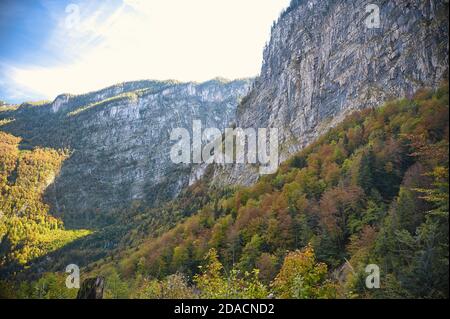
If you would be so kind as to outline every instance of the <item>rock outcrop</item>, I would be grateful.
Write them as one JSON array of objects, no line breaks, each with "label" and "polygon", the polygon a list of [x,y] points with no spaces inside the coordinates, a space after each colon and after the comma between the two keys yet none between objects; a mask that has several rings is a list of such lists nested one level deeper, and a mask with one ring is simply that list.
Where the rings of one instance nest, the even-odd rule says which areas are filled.
[{"label": "rock outcrop", "polygon": [[[420,87],[436,87],[448,73],[448,1],[440,0],[351,1],[343,0],[295,0],[274,25],[271,38],[264,52],[264,60],[260,77],[256,79],[253,89],[238,108],[236,123],[238,127],[268,128],[275,127],[279,129],[281,161],[304,147],[339,121],[352,110],[376,107],[389,99],[411,95]],[[257,171],[249,165],[236,165],[215,170],[218,183],[229,183],[252,184],[257,178]],[[376,4],[379,9],[380,28],[370,28],[374,12],[365,12],[368,4]]]},{"label": "rock outcrop", "polygon": [[79,290],[77,295],[77,299],[103,299],[104,289],[105,285],[105,281],[104,277],[97,277],[95,278],[91,278],[84,280]]}]

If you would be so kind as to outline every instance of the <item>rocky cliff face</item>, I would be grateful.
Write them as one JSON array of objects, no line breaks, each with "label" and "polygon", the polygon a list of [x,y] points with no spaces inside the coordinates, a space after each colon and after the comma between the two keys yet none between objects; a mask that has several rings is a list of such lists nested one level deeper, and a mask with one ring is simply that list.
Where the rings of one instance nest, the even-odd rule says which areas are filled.
[{"label": "rocky cliff face", "polygon": [[[313,0],[307,1],[295,0],[273,27],[271,39],[265,50],[261,74],[250,93],[239,107],[236,121],[239,128],[275,127],[279,129],[281,160],[302,148],[353,110],[378,106],[388,99],[409,95],[421,87],[436,87],[448,73],[448,1],[430,0],[351,1],[343,0]],[[219,182],[249,184],[257,179],[256,171],[252,167],[240,165],[216,170],[216,178]],[[380,28],[369,28],[365,22],[372,14],[366,12],[366,7],[371,2],[379,7]]]},{"label": "rocky cliff face", "polygon": [[62,216],[67,227],[79,227],[98,226],[108,222],[107,212],[117,208],[128,207],[135,201],[153,205],[163,200],[172,198],[189,183],[190,165],[175,165],[170,161],[169,152],[174,142],[170,141],[170,133],[173,128],[182,127],[192,132],[192,120],[201,120],[203,127],[216,127],[222,130],[235,120],[236,107],[240,99],[248,93],[251,84],[251,80],[233,81],[214,80],[202,84],[148,81],[132,82],[114,86],[101,91],[78,96],[63,94],[53,102],[36,105],[25,104],[13,110],[0,112],[0,119],[10,119],[1,129],[24,138],[21,147],[49,146],[55,148],[68,148],[71,152],[70,158],[65,161],[61,173],[49,187],[46,196],[52,207],[56,216]]}]

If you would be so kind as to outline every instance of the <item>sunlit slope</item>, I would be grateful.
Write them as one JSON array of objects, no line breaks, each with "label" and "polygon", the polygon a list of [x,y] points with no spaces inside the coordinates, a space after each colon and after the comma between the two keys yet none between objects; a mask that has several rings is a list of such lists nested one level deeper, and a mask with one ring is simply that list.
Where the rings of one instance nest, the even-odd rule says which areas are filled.
[{"label": "sunlit slope", "polygon": [[43,193],[52,184],[60,169],[63,162],[68,156],[67,152],[44,148],[36,148],[32,150],[20,150],[19,146],[22,139],[0,131],[0,238],[1,242],[0,249],[1,253],[0,266],[12,269],[20,269],[20,265],[24,265],[36,258],[59,248],[76,239],[87,235],[90,231],[80,230],[65,230],[62,222],[48,213],[50,208],[43,200]]}]

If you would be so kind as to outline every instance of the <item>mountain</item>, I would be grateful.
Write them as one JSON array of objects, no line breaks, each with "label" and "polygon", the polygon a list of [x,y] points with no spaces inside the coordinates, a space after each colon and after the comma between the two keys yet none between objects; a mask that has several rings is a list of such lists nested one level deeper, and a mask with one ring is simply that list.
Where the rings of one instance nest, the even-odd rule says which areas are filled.
[{"label": "mountain", "polygon": [[[352,112],[344,121],[283,163],[276,174],[265,176],[252,186],[227,189],[210,187],[210,174],[188,189],[186,194],[160,208],[170,214],[179,211],[185,216],[166,232],[147,232],[136,225],[121,240],[120,244],[108,255],[89,263],[82,271],[85,277],[106,277],[106,295],[110,298],[266,298],[270,293],[279,298],[448,298],[448,206],[449,95],[447,83],[435,90],[419,90],[413,97],[394,100],[378,108]],[[72,260],[84,266],[88,259],[79,248],[49,254],[46,269],[57,272]],[[378,268],[381,274],[381,289],[368,289],[365,284],[367,265]],[[49,272],[29,287],[34,294],[44,286],[65,278]],[[134,217],[146,228],[145,211]],[[52,287],[43,289],[43,293],[53,293]],[[193,213],[193,203],[201,203]]]},{"label": "mountain", "polygon": [[[366,12],[367,1],[323,0],[299,1],[292,2],[273,27],[270,41],[264,51],[264,60],[261,71],[251,91],[238,108],[236,126],[243,128],[278,128],[281,160],[287,159],[291,155],[306,146],[354,110],[377,107],[386,101],[397,97],[410,96],[418,89],[424,87],[437,88],[444,77],[448,77],[448,1],[401,0],[379,2],[380,28],[369,29],[364,22],[368,16]],[[218,184],[239,184],[249,185],[255,182],[258,176],[257,171],[249,165],[235,165],[216,171]]]},{"label": "mountain", "polygon": [[125,83],[87,94],[81,95],[62,94],[52,102],[28,103],[0,112],[0,121],[9,121],[0,128],[4,131],[23,138],[20,145],[21,149],[30,149],[37,146],[58,149],[68,149],[70,153],[55,181],[46,191],[45,197],[52,208],[52,214],[63,219],[66,226],[73,228],[97,227],[112,223],[107,213],[114,209],[129,207],[135,202],[153,206],[175,197],[189,182],[190,165],[181,166],[172,163],[169,154],[173,142],[169,140],[172,128],[187,128],[191,133],[193,120],[200,120],[203,126],[223,129],[234,121],[237,103],[249,90],[251,80],[230,81],[216,79],[203,83],[179,83],[172,81],[142,81]]},{"label": "mountain", "polygon": [[[64,283],[63,271],[70,262],[79,265],[85,276],[105,276],[107,297],[166,298],[265,298],[271,293],[278,298],[389,297],[448,298],[448,3],[444,1],[383,1],[379,3],[380,28],[368,28],[375,20],[363,1],[294,0],[273,26],[271,38],[266,48],[260,76],[253,81],[247,80],[229,82],[218,79],[203,84],[149,81],[129,82],[85,95],[62,95],[52,102],[27,103],[0,109],[0,127],[9,142],[0,145],[5,149],[7,174],[3,174],[4,188],[9,191],[26,171],[15,169],[31,155],[30,181],[37,182],[37,190],[31,192],[38,205],[50,204],[35,219],[44,223],[45,233],[57,242],[33,255],[25,270],[13,266],[2,274],[15,279],[38,279],[10,292],[25,296],[64,295],[55,283]],[[259,177],[254,165],[174,165],[168,159],[170,130],[176,127],[191,129],[193,119],[201,119],[205,127],[279,128],[281,166],[275,174]],[[364,280],[368,263],[381,266],[383,284],[381,290],[366,290]],[[16,235],[15,248],[32,247],[35,243]],[[48,214],[59,218],[69,230],[45,222]],[[0,246],[14,258],[8,233]],[[28,229],[21,219],[13,230],[21,234]],[[8,222],[15,219],[15,203],[11,201]],[[52,232],[62,230],[62,241]],[[43,162],[32,160],[35,153]]]}]

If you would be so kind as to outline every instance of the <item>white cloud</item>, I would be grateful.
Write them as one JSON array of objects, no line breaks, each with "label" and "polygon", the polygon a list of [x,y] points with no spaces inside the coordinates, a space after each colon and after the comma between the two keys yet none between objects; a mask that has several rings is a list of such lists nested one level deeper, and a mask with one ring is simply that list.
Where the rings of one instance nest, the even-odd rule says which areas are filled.
[{"label": "white cloud", "polygon": [[288,5],[289,0],[155,0],[148,1],[136,0],[124,0],[123,4],[113,7],[104,4],[96,7],[86,2],[79,3],[80,13],[80,24],[75,28],[67,28],[65,23],[67,18],[67,13],[54,14],[58,22],[58,27],[45,45],[50,50],[60,50],[64,59],[53,66],[41,65],[9,66],[7,72],[18,87],[24,87],[37,94],[52,98],[63,92],[80,93],[98,89],[118,82],[142,79],[175,79],[183,81],[203,81],[218,76],[233,78],[253,76],[259,72],[263,47],[269,36],[270,27],[273,20],[277,18],[281,10]]}]

